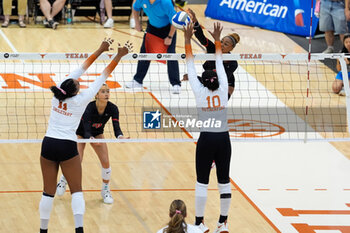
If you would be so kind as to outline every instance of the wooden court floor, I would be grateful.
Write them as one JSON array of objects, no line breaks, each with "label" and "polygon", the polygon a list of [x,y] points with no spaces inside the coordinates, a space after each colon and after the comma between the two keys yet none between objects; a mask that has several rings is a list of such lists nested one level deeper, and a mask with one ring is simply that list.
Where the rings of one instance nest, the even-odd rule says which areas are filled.
[{"label": "wooden court floor", "polygon": [[[89,145],[86,149],[83,164],[83,186],[86,203],[86,213],[84,219],[85,232],[155,232],[166,224],[168,220],[168,207],[172,200],[181,199],[186,202],[188,210],[188,223],[193,223],[194,219],[195,151],[195,143],[109,143],[108,147],[112,170],[111,187],[115,201],[113,205],[103,204],[100,194],[101,183],[100,166],[99,160]],[[29,144],[0,144],[0,175],[1,179],[0,194],[1,207],[0,212],[0,232],[37,232],[39,228],[39,216],[38,207],[42,190],[42,180],[39,162],[40,144]],[[90,22],[83,22],[72,25],[60,25],[59,29],[55,31],[31,24],[25,29],[19,29],[15,24],[6,29],[0,29],[10,43],[5,43],[1,36],[0,51],[13,52],[92,52],[104,37],[111,37],[120,43],[128,40],[134,43],[135,51],[138,52],[142,39],[143,34],[130,29],[126,18],[121,18],[115,25],[114,29],[104,29],[100,25]],[[241,40],[234,52],[239,53],[299,53],[305,51],[283,34],[224,22],[224,28],[223,35],[235,31],[241,35]],[[278,232],[255,206],[233,183],[232,188],[232,200],[229,216],[229,227],[232,232],[248,233],[259,232]],[[49,227],[50,232],[73,232],[74,225],[70,202],[70,196],[68,192],[62,197],[55,197],[54,205],[51,215]],[[213,169],[209,187],[205,221],[213,231],[218,218],[220,206],[216,180],[215,169]],[[207,28],[211,28],[213,20],[204,18],[205,5],[189,5],[195,11],[200,22]],[[350,159],[349,143],[332,143],[340,151]],[[183,33],[178,31],[177,53],[184,53]],[[288,97],[280,93],[274,93],[288,104]],[[200,53],[204,51],[198,46],[193,43],[194,53]],[[326,78],[332,81],[332,76]],[[346,100],[340,100],[343,105]],[[334,103],[339,103],[337,98]]]}]

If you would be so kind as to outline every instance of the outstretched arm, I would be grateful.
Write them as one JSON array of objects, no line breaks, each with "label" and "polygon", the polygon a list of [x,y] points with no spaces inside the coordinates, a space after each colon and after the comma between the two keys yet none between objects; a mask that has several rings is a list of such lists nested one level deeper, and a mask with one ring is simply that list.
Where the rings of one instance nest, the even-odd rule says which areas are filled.
[{"label": "outstretched arm", "polygon": [[106,37],[98,49],[91,55],[90,55],[80,67],[69,74],[67,78],[69,78],[78,79],[91,65],[103,52],[108,51],[113,49],[109,47],[113,42],[114,40],[110,38],[106,39]]},{"label": "outstretched arm", "polygon": [[110,63],[104,70],[100,76],[91,84],[87,90],[82,92],[80,95],[84,98],[80,101],[90,101],[91,98],[96,94],[108,77],[112,72],[118,64],[122,57],[126,55],[130,51],[131,51],[133,47],[131,42],[127,41],[124,46],[125,47],[120,47],[120,43],[119,46],[117,55],[116,55]]},{"label": "outstretched arm", "polygon": [[187,68],[188,74],[188,78],[191,86],[194,92],[198,90],[202,85],[198,79],[197,76],[195,68],[193,56],[192,51],[191,43],[191,39],[193,35],[194,31],[194,27],[193,23],[189,23],[186,28],[184,28],[185,45],[186,57]]},{"label": "outstretched arm", "polygon": [[216,70],[218,77],[220,85],[220,86],[226,90],[227,90],[228,86],[227,76],[223,65],[222,52],[221,44],[220,39],[221,33],[223,28],[219,22],[215,22],[217,23],[214,23],[214,28],[213,32],[208,31],[211,34],[215,41],[215,45],[216,51],[215,49],[216,61]]},{"label": "outstretched arm", "polygon": [[189,8],[188,7],[187,12],[191,19],[194,24],[195,32],[194,34],[195,36],[202,45],[206,47],[208,53],[214,53],[215,51],[215,46],[213,42],[211,41],[204,35],[202,27],[199,23],[194,12]]}]

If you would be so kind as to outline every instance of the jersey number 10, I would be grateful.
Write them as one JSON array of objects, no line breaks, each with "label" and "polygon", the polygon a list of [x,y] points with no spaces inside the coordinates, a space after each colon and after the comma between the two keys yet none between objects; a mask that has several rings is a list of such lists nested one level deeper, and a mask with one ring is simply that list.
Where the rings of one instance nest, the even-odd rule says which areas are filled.
[{"label": "jersey number 10", "polygon": [[221,105],[220,99],[218,95],[214,95],[216,96],[212,96],[210,99],[210,95],[209,97],[208,95],[206,99],[208,103],[208,108],[215,107],[220,107]]}]

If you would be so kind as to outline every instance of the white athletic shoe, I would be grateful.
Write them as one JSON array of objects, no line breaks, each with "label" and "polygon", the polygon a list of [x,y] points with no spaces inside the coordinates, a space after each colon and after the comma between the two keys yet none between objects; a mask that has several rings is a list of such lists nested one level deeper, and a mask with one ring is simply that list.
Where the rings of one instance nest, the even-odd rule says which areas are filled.
[{"label": "white athletic shoe", "polygon": [[56,195],[61,196],[63,196],[66,190],[67,182],[65,178],[63,177],[65,176],[61,176],[60,180],[57,185],[56,191]]},{"label": "white athletic shoe", "polygon": [[108,18],[106,22],[104,24],[104,28],[112,28],[114,25],[114,20],[112,18]]},{"label": "white athletic shoe", "polygon": [[127,83],[126,84],[126,88],[142,88],[142,84],[141,84],[135,80],[133,80]]},{"label": "white athletic shoe", "polygon": [[113,197],[111,195],[110,190],[102,190],[101,193],[101,195],[103,199],[104,203],[108,204],[112,204],[114,201]]},{"label": "white athletic shoe", "polygon": [[214,232],[215,233],[229,233],[228,226],[227,228],[227,223],[226,221],[223,223],[217,223],[217,227]]},{"label": "white athletic shoe", "polygon": [[344,88],[342,88],[340,92],[337,94],[340,96],[346,96],[346,94]]},{"label": "white athletic shoe", "polygon": [[134,29],[135,27],[135,19],[132,17],[130,17],[130,28]]},{"label": "white athletic shoe", "polygon": [[208,227],[203,224],[205,223],[200,223],[202,224],[198,225],[198,228],[204,233],[208,233],[209,232],[209,228]]},{"label": "white athletic shoe", "polygon": [[325,54],[329,53],[333,53],[334,51],[335,50],[331,47],[326,47],[328,48],[321,53],[327,53]]},{"label": "white athletic shoe", "polygon": [[179,85],[176,85],[172,86],[172,93],[175,94],[180,94],[181,90],[181,86]]}]

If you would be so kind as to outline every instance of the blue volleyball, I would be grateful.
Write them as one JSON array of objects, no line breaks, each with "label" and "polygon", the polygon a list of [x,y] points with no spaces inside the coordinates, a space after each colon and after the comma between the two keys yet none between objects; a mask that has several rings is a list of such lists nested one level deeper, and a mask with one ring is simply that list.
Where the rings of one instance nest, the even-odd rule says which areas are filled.
[{"label": "blue volleyball", "polygon": [[172,21],[172,25],[177,28],[179,29],[183,29],[184,26],[185,28],[190,21],[190,18],[188,14],[187,13],[183,11],[179,11],[173,16]]}]

